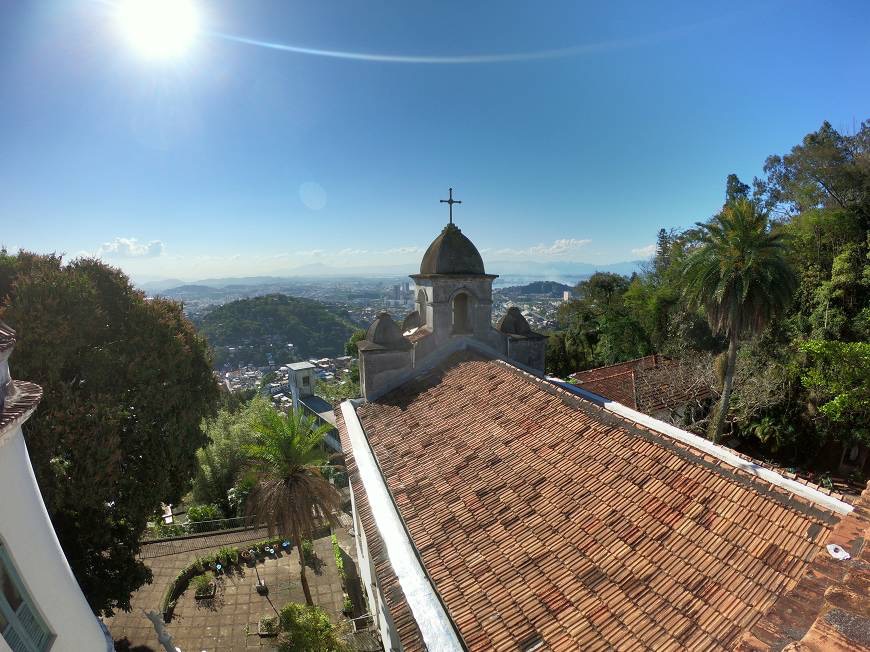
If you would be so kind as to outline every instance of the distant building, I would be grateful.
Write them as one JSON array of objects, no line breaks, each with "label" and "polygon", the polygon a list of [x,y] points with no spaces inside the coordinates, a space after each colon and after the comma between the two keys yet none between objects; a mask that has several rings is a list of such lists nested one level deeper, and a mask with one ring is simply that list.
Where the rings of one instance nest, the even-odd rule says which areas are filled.
[{"label": "distant building", "polygon": [[299,362],[287,364],[288,370],[288,384],[294,396],[304,397],[312,395],[314,391],[315,375],[316,365],[310,362]]},{"label": "distant building", "polygon": [[15,341],[14,332],[0,322],[0,651],[25,652],[70,652],[114,650],[114,644],[105,627],[94,615],[73,575],[53,529],[31,466],[22,430],[22,426],[36,409],[42,396],[41,388],[31,383],[11,380],[8,363]]}]

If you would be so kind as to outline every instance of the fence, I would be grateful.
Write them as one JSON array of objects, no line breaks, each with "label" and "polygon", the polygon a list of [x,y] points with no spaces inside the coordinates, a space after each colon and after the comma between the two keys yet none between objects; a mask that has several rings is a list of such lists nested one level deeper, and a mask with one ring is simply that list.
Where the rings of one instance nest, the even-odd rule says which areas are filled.
[{"label": "fence", "polygon": [[231,530],[241,530],[262,527],[258,522],[256,515],[211,520],[166,524],[160,523],[147,529],[141,541],[145,543],[179,538],[208,533]]}]

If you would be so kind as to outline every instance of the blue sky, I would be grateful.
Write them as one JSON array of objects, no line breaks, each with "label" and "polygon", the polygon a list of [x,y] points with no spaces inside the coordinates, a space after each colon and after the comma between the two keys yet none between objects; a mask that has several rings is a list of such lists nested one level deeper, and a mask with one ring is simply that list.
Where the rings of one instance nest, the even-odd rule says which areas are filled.
[{"label": "blue sky", "polygon": [[[203,27],[189,51],[173,59],[155,62],[140,55],[119,28],[116,3],[91,1],[0,2],[0,243],[32,250],[98,254],[140,279],[277,274],[314,262],[343,266],[415,261],[446,221],[446,208],[438,202],[452,185],[463,204],[455,209],[456,221],[491,261],[509,258],[607,263],[639,258],[660,227],[681,227],[707,217],[721,205],[726,174],[733,171],[749,182],[769,154],[785,152],[825,119],[844,131],[870,116],[870,2],[653,3],[523,2],[195,2]],[[414,57],[473,58],[469,63],[400,63],[316,56],[241,43],[214,34],[315,49]],[[553,51],[567,52],[481,64],[472,57]]]}]

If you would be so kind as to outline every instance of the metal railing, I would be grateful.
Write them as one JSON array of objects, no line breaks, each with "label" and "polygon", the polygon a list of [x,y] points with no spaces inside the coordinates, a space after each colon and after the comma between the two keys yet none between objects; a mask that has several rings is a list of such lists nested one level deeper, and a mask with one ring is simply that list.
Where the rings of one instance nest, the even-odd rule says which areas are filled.
[{"label": "metal railing", "polygon": [[201,521],[188,521],[181,523],[173,523],[169,524],[159,523],[147,529],[142,538],[142,542],[178,538],[229,530],[258,528],[263,526],[258,521],[256,515]]}]

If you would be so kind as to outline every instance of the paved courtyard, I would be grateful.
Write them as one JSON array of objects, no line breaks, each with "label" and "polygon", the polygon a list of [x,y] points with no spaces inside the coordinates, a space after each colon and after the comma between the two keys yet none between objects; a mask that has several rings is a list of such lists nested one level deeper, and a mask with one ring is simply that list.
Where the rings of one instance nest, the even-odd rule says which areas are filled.
[{"label": "paved courtyard", "polygon": [[[274,640],[257,636],[257,627],[260,617],[272,615],[289,601],[304,603],[304,596],[299,578],[298,554],[294,551],[256,564],[256,569],[248,567],[218,577],[216,596],[210,601],[196,601],[190,588],[179,599],[172,621],[165,626],[175,645],[185,652],[199,651],[218,652],[272,647]],[[131,613],[118,612],[107,624],[116,642],[116,649],[142,652],[162,650],[154,626],[145,613],[151,611],[159,613],[162,597],[168,585],[180,570],[196,558],[227,545],[243,546],[247,542],[262,540],[261,532],[235,534],[235,541],[229,542],[226,534],[200,538],[200,549],[175,552],[164,547],[161,556],[148,558],[154,551],[144,547],[142,556],[154,575],[152,584],[144,586],[133,595]],[[343,603],[343,592],[329,536],[314,540],[314,550],[320,562],[316,572],[308,566],[306,574],[315,604],[324,608],[336,622],[340,620]],[[353,545],[346,532],[339,531],[339,540],[344,550],[354,554]],[[255,588],[258,573],[270,589],[267,596],[257,595]],[[191,548],[190,542],[180,548]]]}]

